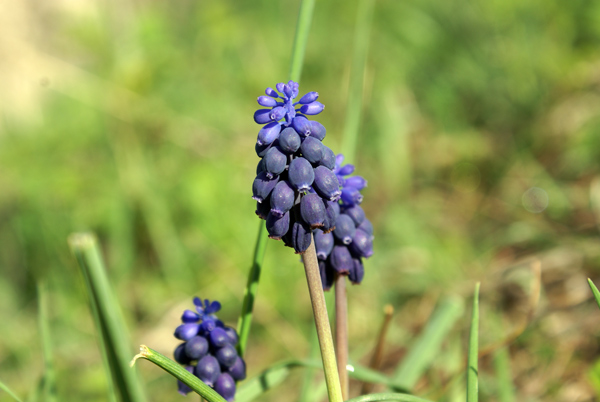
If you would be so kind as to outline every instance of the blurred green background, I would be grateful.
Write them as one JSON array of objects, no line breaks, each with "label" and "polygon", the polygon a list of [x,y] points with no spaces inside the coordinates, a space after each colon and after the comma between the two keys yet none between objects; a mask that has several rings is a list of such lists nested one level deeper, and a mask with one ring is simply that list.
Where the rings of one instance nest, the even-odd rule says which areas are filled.
[{"label": "blurred green background", "polygon": [[[59,0],[9,2],[0,17],[0,379],[25,398],[43,373],[42,346],[37,319],[36,282],[47,281],[51,343],[60,401],[106,401],[106,382],[82,278],[65,240],[70,233],[89,229],[99,235],[111,278],[132,333],[132,357],[141,342],[169,356],[178,342],[171,335],[193,296],[221,300],[223,321],[235,326],[258,227],[250,190],[258,160],[253,149],[259,127],[251,117],[265,88],[287,80],[299,1],[241,1]],[[542,267],[540,300],[526,330],[510,347],[511,367],[518,401],[593,401],[600,388],[599,344],[600,317],[584,279],[600,277],[600,242],[597,225],[600,207],[600,1],[526,0],[377,0],[375,5],[364,79],[362,117],[355,164],[369,182],[363,206],[376,227],[375,254],[367,263],[364,284],[350,288],[350,356],[366,364],[387,302],[397,310],[389,336],[384,371],[397,365],[443,295],[470,296],[475,281],[482,280],[481,348],[506,338],[526,315],[534,281],[528,262],[538,258]],[[247,357],[250,376],[281,359],[307,356],[311,317],[302,264],[290,250],[274,240],[268,246]],[[342,148],[358,3],[336,0],[316,3],[300,88],[301,93],[317,90],[327,109],[317,118],[329,129],[325,143],[337,153]],[[419,382],[415,392],[426,397],[460,401],[461,370],[469,321],[467,308],[428,373]],[[179,400],[172,377],[143,362],[140,367],[151,400]],[[485,356],[481,363],[481,399],[498,401],[493,361]],[[290,400],[302,379],[299,372],[284,386],[270,392],[262,401]]]}]

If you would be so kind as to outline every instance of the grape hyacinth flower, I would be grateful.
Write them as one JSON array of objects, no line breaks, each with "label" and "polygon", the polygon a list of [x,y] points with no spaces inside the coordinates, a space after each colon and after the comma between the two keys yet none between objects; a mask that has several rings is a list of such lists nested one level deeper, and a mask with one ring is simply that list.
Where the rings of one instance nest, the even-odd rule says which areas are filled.
[{"label": "grape hyacinth flower", "polygon": [[[175,330],[174,336],[184,342],[177,346],[174,352],[175,360],[213,389],[229,402],[234,401],[236,382],[246,378],[246,366],[244,361],[237,353],[235,347],[238,342],[238,336],[236,330],[227,326],[214,315],[221,309],[220,303],[216,301],[202,300],[196,297],[193,301],[196,307],[195,311],[185,310],[181,318],[182,322]],[[192,390],[178,380],[178,391],[184,396]]]},{"label": "grape hyacinth flower", "polygon": [[318,92],[309,92],[294,102],[298,95],[298,84],[293,81],[277,84],[275,89],[267,88],[266,95],[258,97],[258,104],[265,108],[257,110],[254,115],[255,122],[263,125],[258,134],[255,148],[258,156],[262,158],[257,167],[257,176],[252,185],[253,197],[257,202],[256,214],[262,219],[266,220],[266,227],[270,238],[284,241],[285,245],[295,248],[296,253],[303,253],[311,244],[313,230],[319,229],[326,234],[334,230],[337,216],[336,207],[342,192],[338,178],[342,176],[335,174],[336,161],[334,152],[322,143],[326,133],[325,127],[316,121],[309,120],[308,116],[317,115],[325,108],[318,100]]},{"label": "grape hyacinth flower", "polygon": [[366,180],[360,176],[347,177],[354,173],[355,167],[350,164],[342,165],[345,156],[340,154],[335,157],[335,167],[333,171],[337,178],[340,186],[341,194],[340,200],[332,206],[335,218],[334,230],[330,233],[319,230],[315,231],[315,243],[323,287],[326,291],[330,289],[334,281],[336,273],[347,276],[353,284],[360,284],[364,275],[363,258],[369,258],[373,253],[373,228],[370,222],[365,216],[364,210],[358,205],[364,200],[361,192],[367,185]]}]

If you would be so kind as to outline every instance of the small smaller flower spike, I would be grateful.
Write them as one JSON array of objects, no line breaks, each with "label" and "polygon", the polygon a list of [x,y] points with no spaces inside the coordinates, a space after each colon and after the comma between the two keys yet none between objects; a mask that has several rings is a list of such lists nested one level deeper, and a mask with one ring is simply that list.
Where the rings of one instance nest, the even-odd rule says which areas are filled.
[{"label": "small smaller flower spike", "polygon": [[261,107],[254,114],[254,121],[262,126],[258,133],[255,151],[261,159],[256,170],[257,175],[252,186],[253,197],[257,202],[256,214],[262,219],[266,220],[266,226],[270,238],[284,241],[285,245],[294,248],[297,253],[302,253],[310,246],[314,229],[321,228],[327,234],[334,229],[337,215],[328,203],[338,201],[342,195],[338,178],[334,170],[336,166],[336,158],[334,152],[322,143],[326,133],[325,127],[320,123],[309,119],[324,110],[324,105],[317,100],[319,96],[317,92],[310,92],[295,100],[299,95],[299,85],[290,80],[288,83],[279,83],[274,88],[269,88],[256,100]]},{"label": "small smaller flower spike", "polygon": [[[244,361],[237,353],[235,347],[238,341],[238,336],[234,328],[226,326],[215,314],[221,309],[221,305],[218,301],[203,300],[196,297],[193,301],[196,311],[186,310],[181,317],[182,323],[175,332],[175,336],[185,342],[178,345],[174,352],[175,361],[184,365],[187,370],[211,387],[225,399],[230,402],[234,401],[236,382],[246,378],[246,366]],[[178,380],[178,391],[184,396],[192,390],[184,384]]]},{"label": "small smaller flower spike", "polygon": [[[364,276],[363,258],[369,258],[373,253],[373,227],[370,221],[366,218],[364,210],[359,205],[363,199],[361,192],[367,185],[366,180],[359,176],[351,176],[355,170],[355,166],[350,164],[342,165],[345,157],[340,154],[336,156],[330,157],[334,166],[333,172],[337,179],[339,185],[337,189],[341,194],[338,201],[327,203],[327,218],[324,222],[323,231],[315,235],[316,246],[323,286],[326,291],[330,288],[335,278],[336,273],[346,275],[353,284],[360,284]],[[319,193],[324,192],[323,178],[317,173],[312,187]],[[325,233],[333,226],[332,236],[326,237]],[[335,221],[334,225],[328,225],[330,219]],[[329,185],[328,189],[330,192],[333,187]]]}]

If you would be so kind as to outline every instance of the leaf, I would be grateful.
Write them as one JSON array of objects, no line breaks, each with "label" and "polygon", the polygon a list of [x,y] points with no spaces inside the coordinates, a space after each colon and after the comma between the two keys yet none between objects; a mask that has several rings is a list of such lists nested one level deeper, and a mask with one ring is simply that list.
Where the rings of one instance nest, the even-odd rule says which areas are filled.
[{"label": "leaf", "polygon": [[480,283],[477,283],[475,287],[471,325],[469,344],[468,364],[467,371],[467,402],[478,402],[478,338],[479,316],[479,295]]}]

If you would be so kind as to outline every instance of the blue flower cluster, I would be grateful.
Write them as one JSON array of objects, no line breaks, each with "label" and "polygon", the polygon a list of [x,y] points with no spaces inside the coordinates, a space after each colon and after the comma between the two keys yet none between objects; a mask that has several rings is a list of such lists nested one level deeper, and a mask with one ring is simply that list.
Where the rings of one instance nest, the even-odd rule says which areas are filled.
[{"label": "blue flower cluster", "polygon": [[360,192],[367,184],[366,180],[360,176],[345,177],[351,175],[356,167],[350,164],[342,165],[345,156],[339,153],[336,157],[336,164],[334,170],[341,187],[341,198],[337,208],[335,228],[331,234],[320,230],[315,231],[315,243],[323,287],[326,291],[332,286],[336,274],[347,275],[352,283],[358,284],[362,281],[364,274],[364,267],[361,258],[369,258],[373,253],[373,227],[370,221],[366,218],[363,210],[359,205],[364,198]]},{"label": "blue flower cluster", "polygon": [[310,92],[304,95],[297,102],[293,101],[298,95],[298,83],[290,81],[286,84],[282,83],[276,84],[276,90],[267,87],[266,96],[258,96],[258,104],[266,108],[257,110],[254,115],[255,122],[264,126],[259,131],[255,149],[261,159],[257,167],[257,176],[253,183],[253,197],[257,202],[256,213],[261,219],[265,219],[270,238],[284,241],[286,245],[295,249],[296,253],[303,253],[311,244],[312,230],[319,229],[326,233],[330,232],[334,229],[338,206],[338,200],[342,193],[337,176],[334,171],[336,161],[334,152],[322,143],[326,133],[324,126],[318,122],[309,120],[307,116],[319,114],[325,107],[317,101],[318,93]]},{"label": "blue flower cluster", "polygon": [[[221,308],[220,303],[216,301],[202,300],[196,297],[193,301],[196,307],[196,311],[186,310],[181,317],[182,324],[177,327],[174,334],[176,338],[184,341],[174,351],[175,360],[205,383],[211,387],[225,399],[230,402],[234,400],[236,389],[236,382],[246,378],[246,366],[244,361],[238,354],[235,348],[238,341],[238,336],[235,329],[224,325],[215,315]],[[178,380],[178,390],[184,396],[192,390],[187,386]]]}]

